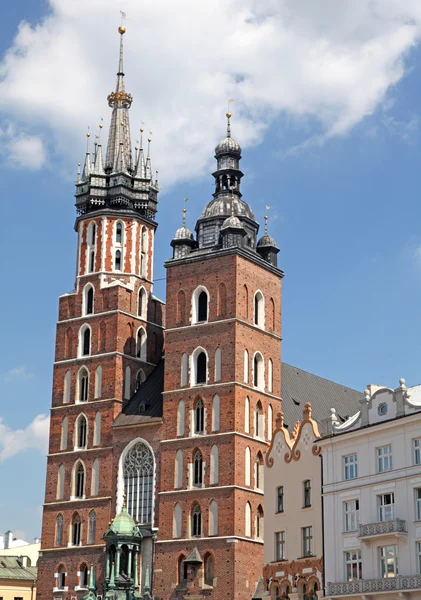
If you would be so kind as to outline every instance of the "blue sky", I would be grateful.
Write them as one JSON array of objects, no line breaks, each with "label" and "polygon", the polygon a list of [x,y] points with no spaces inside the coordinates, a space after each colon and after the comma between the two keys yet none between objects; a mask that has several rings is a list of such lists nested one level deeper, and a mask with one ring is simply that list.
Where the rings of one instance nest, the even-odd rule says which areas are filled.
[{"label": "blue sky", "polygon": [[[279,263],[285,272],[283,308],[283,360],[304,369],[360,390],[371,382],[396,387],[401,376],[410,386],[420,383],[421,226],[420,163],[421,54],[418,31],[403,50],[396,50],[397,72],[386,72],[384,89],[360,112],[343,110],[320,101],[318,94],[329,94],[328,90],[302,89],[309,99],[302,110],[283,104],[237,90],[241,100],[234,104],[233,135],[243,146],[244,198],[250,203],[260,223],[270,204],[269,230],[280,246]],[[49,414],[58,296],[73,287],[75,269],[74,188],[75,162],[84,156],[87,110],[107,123],[110,116],[103,91],[114,88],[118,41],[109,23],[118,22],[118,8],[110,1],[106,26],[98,26],[109,43],[112,60],[103,64],[97,80],[92,67],[82,89],[75,79],[74,100],[67,113],[56,113],[47,102],[44,116],[40,99],[34,100],[28,80],[28,97],[15,99],[4,86],[11,73],[0,69],[0,94],[9,93],[8,101],[0,101],[0,174],[3,210],[0,261],[2,292],[0,296],[0,476],[3,483],[0,516],[0,531],[21,531],[28,539],[40,534],[45,471],[44,443],[47,423],[36,416]],[[226,88],[211,111],[206,105],[206,81],[194,99],[195,86],[188,87],[188,108],[183,112],[183,86],[172,81],[173,107],[160,100],[167,92],[151,77],[145,85],[141,68],[131,68],[126,68],[126,85],[143,106],[161,105],[159,118],[150,107],[147,126],[154,130],[153,151],[159,164],[162,187],[155,254],[155,278],[164,279],[163,261],[172,254],[169,242],[181,218],[182,198],[188,196],[188,226],[192,227],[212,192],[213,147],[224,136]],[[35,25],[55,12],[48,3],[20,1],[8,6],[7,19],[0,20],[0,53],[4,56],[13,41],[19,23],[24,19]],[[46,68],[44,85],[52,89],[57,104],[67,105]],[[165,79],[168,57],[157,52],[154,67]],[[168,135],[166,124],[173,121],[176,109],[184,116],[177,130]],[[9,154],[30,147],[35,152],[24,159]],[[279,83],[279,95],[289,87],[287,70]],[[74,15],[66,15],[61,4],[58,19],[71,24]],[[165,297],[165,281],[156,282],[155,294]],[[360,95],[365,96],[364,80],[355,75]],[[96,2],[90,2],[88,19],[95,16]],[[126,54],[130,53],[129,15]],[[77,62],[73,77],[78,78],[81,62]],[[11,146],[14,136],[22,142],[22,146]],[[193,119],[195,130],[183,131]],[[340,81],[331,93],[340,95]],[[148,25],[152,30],[154,14],[150,13]],[[43,146],[30,145],[37,138]]]}]

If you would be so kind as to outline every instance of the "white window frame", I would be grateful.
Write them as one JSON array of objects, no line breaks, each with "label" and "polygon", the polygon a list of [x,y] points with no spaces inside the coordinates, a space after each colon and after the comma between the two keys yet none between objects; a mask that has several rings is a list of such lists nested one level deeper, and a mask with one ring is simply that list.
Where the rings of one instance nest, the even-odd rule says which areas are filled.
[{"label": "white window frame", "polygon": [[393,470],[393,459],[392,446],[393,445],[389,444],[376,448],[376,459],[377,473],[381,473],[388,472]]},{"label": "white window frame", "polygon": [[415,518],[417,521],[421,521],[421,488],[414,488],[415,511]]},{"label": "white window frame", "polygon": [[286,560],[285,541],[285,531],[280,531],[275,533],[275,561],[277,562],[281,561]]},{"label": "white window frame", "polygon": [[354,498],[356,499],[348,500],[343,502],[344,524],[344,531],[346,532],[357,531],[359,526],[359,498]]},{"label": "white window frame", "polygon": [[385,522],[394,520],[395,507],[395,503],[394,492],[386,492],[381,494],[378,494],[376,499],[377,505],[377,517],[379,522]]},{"label": "white window frame", "polygon": [[416,541],[416,550],[417,562],[418,574],[421,574],[421,541]]},{"label": "white window frame", "polygon": [[[361,549],[356,549],[354,550],[346,550],[344,553],[344,581],[353,581],[362,579],[362,564]],[[352,575],[354,566],[356,566],[357,572],[359,576],[355,579]],[[350,567],[349,572],[348,571],[348,566]]]},{"label": "white window frame", "polygon": [[356,453],[352,453],[343,457],[343,466],[344,480],[350,480],[358,478],[358,457]]},{"label": "white window frame", "polygon": [[304,557],[313,556],[313,530],[312,526],[306,526],[301,528],[302,540],[302,556]]},{"label": "white window frame", "polygon": [[[397,577],[399,573],[398,556],[398,545],[389,545],[387,546],[383,546],[378,548],[379,558],[379,578]],[[387,553],[389,549],[393,549],[393,554],[392,558],[393,562],[393,573],[389,577],[387,568],[388,564],[388,558]]]},{"label": "white window frame", "polygon": [[413,464],[416,465],[420,465],[421,463],[421,438],[415,438],[412,440],[413,454]]},{"label": "white window frame", "polygon": [[[209,322],[210,298],[210,294],[208,290],[205,286],[199,285],[194,291],[192,295],[191,306],[191,324],[201,324]],[[207,296],[207,311],[206,320],[202,321],[198,321],[199,305],[199,297],[202,292],[205,292]]]}]

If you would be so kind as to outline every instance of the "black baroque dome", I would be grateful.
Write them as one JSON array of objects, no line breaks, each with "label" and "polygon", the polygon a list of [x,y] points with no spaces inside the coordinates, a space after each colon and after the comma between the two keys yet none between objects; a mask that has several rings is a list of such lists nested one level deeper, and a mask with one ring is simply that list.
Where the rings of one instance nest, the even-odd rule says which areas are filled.
[{"label": "black baroque dome", "polygon": [[253,212],[248,204],[237,196],[232,197],[231,195],[229,196],[219,196],[211,200],[206,206],[200,218],[202,219],[220,217],[228,217],[232,215],[239,217],[247,218],[254,221],[255,219]]}]

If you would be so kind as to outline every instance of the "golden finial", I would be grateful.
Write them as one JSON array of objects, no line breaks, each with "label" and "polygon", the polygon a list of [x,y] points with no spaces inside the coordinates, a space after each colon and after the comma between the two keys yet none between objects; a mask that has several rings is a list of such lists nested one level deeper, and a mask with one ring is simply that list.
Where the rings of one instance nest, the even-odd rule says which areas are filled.
[{"label": "golden finial", "polygon": [[126,18],[126,13],[122,11],[120,11],[121,15],[121,24],[118,29],[118,32],[122,35],[126,32],[126,28],[124,27],[123,22]]},{"label": "golden finial", "polygon": [[185,227],[186,225],[186,215],[187,211],[186,208],[186,204],[188,200],[188,198],[184,198],[183,203],[184,201],[184,207],[182,210],[182,226]]},{"label": "golden finial", "polygon": [[90,133],[90,128],[88,125],[88,130],[86,134],[87,142],[87,148],[86,152],[88,155],[89,151],[89,139],[91,134]]},{"label": "golden finial", "polygon": [[[266,215],[264,216],[265,224],[265,235],[269,234],[268,233],[268,215]],[[266,210],[269,211],[271,207],[266,205]]]}]

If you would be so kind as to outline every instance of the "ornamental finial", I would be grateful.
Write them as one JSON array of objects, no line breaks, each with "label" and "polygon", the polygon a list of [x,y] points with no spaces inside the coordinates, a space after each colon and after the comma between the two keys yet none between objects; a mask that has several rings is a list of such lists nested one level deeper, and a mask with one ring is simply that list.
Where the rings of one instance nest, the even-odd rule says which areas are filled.
[{"label": "ornamental finial", "polygon": [[123,36],[126,31],[126,29],[123,23],[125,21],[126,17],[126,13],[122,11],[120,11],[121,15],[121,23],[118,29],[118,32]]},{"label": "ornamental finial", "polygon": [[[268,215],[266,215],[264,216],[265,224],[264,229],[265,235],[268,235]],[[266,210],[269,211],[271,207],[266,205]]]},{"label": "ornamental finial", "polygon": [[230,138],[231,136],[231,135],[230,119],[232,115],[230,111],[230,103],[234,102],[234,100],[228,100],[228,110],[226,114],[227,120],[227,137]]},{"label": "ornamental finial", "polygon": [[185,227],[186,225],[186,212],[187,212],[186,208],[186,204],[188,200],[188,198],[184,198],[183,203],[184,201],[184,207],[182,210],[182,226]]}]

